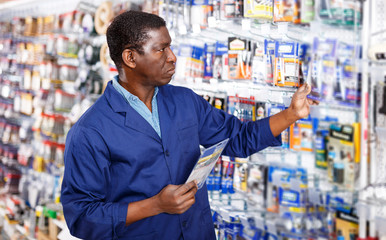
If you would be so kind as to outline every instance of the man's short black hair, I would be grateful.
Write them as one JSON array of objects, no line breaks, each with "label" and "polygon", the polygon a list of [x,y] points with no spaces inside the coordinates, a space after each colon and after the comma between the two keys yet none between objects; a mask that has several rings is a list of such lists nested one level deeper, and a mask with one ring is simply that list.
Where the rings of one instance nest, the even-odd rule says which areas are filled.
[{"label": "man's short black hair", "polygon": [[106,36],[111,58],[114,62],[118,69],[120,68],[122,63],[122,54],[123,50],[128,48],[133,49],[143,55],[143,45],[148,38],[147,32],[152,29],[158,29],[165,26],[165,20],[160,17],[156,15],[144,12],[136,11],[128,11],[116,16],[110,25],[107,30]]}]

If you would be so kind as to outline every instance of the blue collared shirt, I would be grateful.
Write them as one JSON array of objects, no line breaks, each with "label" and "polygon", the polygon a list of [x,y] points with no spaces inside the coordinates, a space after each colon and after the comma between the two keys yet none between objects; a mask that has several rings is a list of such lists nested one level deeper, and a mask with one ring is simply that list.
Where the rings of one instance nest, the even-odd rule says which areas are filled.
[{"label": "blue collared shirt", "polygon": [[159,118],[157,101],[156,97],[159,90],[157,86],[155,89],[154,94],[152,100],[152,112],[148,109],[146,105],[136,96],[132,94],[120,85],[118,81],[118,75],[113,78],[112,84],[113,82],[113,87],[119,92],[130,105],[132,107],[150,124],[157,133],[161,139],[161,134]]}]

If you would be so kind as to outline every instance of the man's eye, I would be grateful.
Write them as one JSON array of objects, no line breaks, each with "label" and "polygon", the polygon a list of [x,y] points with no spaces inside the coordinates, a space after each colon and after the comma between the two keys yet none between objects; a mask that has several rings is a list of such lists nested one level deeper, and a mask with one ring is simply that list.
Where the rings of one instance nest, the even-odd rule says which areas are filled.
[{"label": "man's eye", "polygon": [[165,49],[166,48],[163,48],[159,50],[159,51],[163,52]]}]

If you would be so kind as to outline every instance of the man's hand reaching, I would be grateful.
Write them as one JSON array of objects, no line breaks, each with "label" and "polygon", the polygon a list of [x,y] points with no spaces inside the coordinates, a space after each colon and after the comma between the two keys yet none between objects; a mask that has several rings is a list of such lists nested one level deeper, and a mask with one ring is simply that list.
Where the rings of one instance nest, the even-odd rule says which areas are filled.
[{"label": "man's hand reaching", "polygon": [[291,103],[289,107],[283,111],[270,117],[269,122],[272,133],[275,137],[277,136],[295,122],[300,119],[308,116],[310,112],[310,105],[318,104],[318,102],[307,98],[307,96],[311,91],[311,85],[305,84],[299,88],[293,95]]},{"label": "man's hand reaching", "polygon": [[310,112],[310,107],[308,106],[318,104],[318,102],[307,98],[307,96],[311,91],[311,86],[307,84],[304,84],[295,92],[292,98],[291,105],[290,103],[289,109],[294,115],[295,118],[300,119],[304,118],[308,116]]}]

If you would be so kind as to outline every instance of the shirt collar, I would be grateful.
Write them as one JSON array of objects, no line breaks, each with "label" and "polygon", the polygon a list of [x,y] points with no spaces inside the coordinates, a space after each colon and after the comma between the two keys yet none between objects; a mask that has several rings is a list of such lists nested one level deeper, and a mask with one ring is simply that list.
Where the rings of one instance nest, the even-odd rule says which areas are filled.
[{"label": "shirt collar", "polygon": [[[138,101],[139,101],[139,98],[131,93],[119,84],[118,80],[119,78],[117,74],[114,78],[113,76],[112,83],[113,87],[123,96],[126,101],[126,102],[131,103]],[[159,90],[158,87],[155,87],[155,90],[152,99],[153,100],[155,99],[157,95]]]}]

